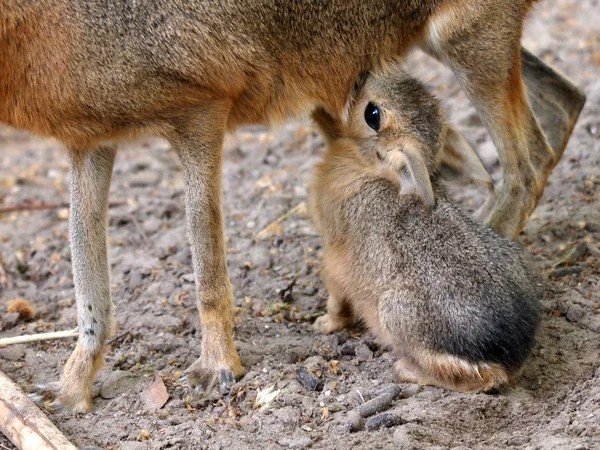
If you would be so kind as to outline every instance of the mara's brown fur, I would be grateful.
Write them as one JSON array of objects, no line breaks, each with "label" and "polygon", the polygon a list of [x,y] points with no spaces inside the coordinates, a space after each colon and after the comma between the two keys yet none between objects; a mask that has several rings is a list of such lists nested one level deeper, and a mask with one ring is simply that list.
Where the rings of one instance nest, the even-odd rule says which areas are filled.
[{"label": "mara's brown fur", "polygon": [[[113,322],[105,239],[106,201],[116,141],[149,132],[167,138],[184,164],[189,231],[203,328],[202,357],[187,373],[192,386],[206,389],[218,382],[224,390],[243,371],[232,338],[232,293],[225,264],[220,197],[221,147],[225,132],[245,123],[279,121],[321,106],[336,118],[341,114],[353,84],[363,70],[375,71],[395,63],[411,48],[420,47],[453,68],[486,123],[500,152],[506,180],[496,201],[490,200],[484,212],[490,225],[507,236],[516,236],[537,202],[550,171],[563,150],[583,100],[576,89],[533,57],[523,69],[526,80],[535,86],[540,79],[526,74],[540,68],[552,80],[556,96],[541,91],[534,106],[552,119],[556,108],[547,106],[550,97],[555,105],[574,104],[561,119],[565,126],[551,152],[525,98],[519,67],[523,18],[530,6],[530,0],[387,0],[373,3],[359,0],[228,0],[217,2],[202,0],[139,1],[109,0],[0,0],[0,122],[63,141],[73,160],[71,233],[75,286],[82,351],[74,353],[67,367],[80,367],[79,358],[97,358]],[[90,363],[91,372],[66,377],[57,400],[68,408],[90,409],[89,393],[96,366]],[[69,400],[85,396],[84,402]]]}]

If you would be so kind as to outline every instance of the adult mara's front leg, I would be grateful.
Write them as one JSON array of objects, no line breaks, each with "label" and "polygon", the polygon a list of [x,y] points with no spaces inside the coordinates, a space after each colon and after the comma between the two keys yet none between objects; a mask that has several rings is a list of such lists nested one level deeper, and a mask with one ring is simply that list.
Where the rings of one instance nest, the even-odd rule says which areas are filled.
[{"label": "adult mara's front leg", "polygon": [[197,300],[202,331],[201,357],[186,370],[185,382],[198,390],[210,391],[217,384],[222,392],[227,390],[234,381],[244,373],[233,339],[233,293],[226,265],[221,204],[221,181],[222,145],[230,106],[224,102],[213,102],[200,110],[183,114],[173,122],[174,128],[167,136],[182,163],[184,170],[186,213],[197,291]]},{"label": "adult mara's front leg", "polygon": [[116,148],[112,146],[83,151],[75,150],[70,151],[71,165],[71,205],[69,225],[79,336],[76,347],[64,367],[60,382],[37,386],[32,395],[32,399],[40,401],[50,396],[56,397],[52,405],[57,409],[65,409],[77,412],[86,412],[90,410],[92,387],[97,372],[104,364],[103,348],[106,341],[114,330],[114,307],[111,299],[106,237],[108,200],[109,189],[116,152]]}]

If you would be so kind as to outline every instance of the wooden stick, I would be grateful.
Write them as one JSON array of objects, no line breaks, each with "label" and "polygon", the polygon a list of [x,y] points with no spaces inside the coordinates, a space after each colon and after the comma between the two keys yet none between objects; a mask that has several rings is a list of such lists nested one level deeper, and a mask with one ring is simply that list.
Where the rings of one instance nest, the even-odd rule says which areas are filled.
[{"label": "wooden stick", "polygon": [[54,332],[42,333],[30,335],[24,335],[0,339],[0,348],[10,345],[32,342],[74,337],[78,337],[78,328],[74,329]]},{"label": "wooden stick", "polygon": [[282,215],[254,236],[257,239],[261,239],[270,233],[271,229],[276,225],[282,222],[292,215],[303,210],[306,210],[306,203],[303,201]]},{"label": "wooden stick", "polygon": [[78,450],[68,440],[21,390],[17,385],[4,374],[0,372],[0,431],[7,436],[14,445],[20,450]]},{"label": "wooden stick", "polygon": [[[49,203],[41,202],[24,202],[19,204],[13,205],[0,205],[0,213],[5,213],[25,211],[33,211],[42,210],[55,209],[70,208],[70,202]],[[125,205],[127,202],[124,200],[117,200],[109,202],[109,208]]]}]

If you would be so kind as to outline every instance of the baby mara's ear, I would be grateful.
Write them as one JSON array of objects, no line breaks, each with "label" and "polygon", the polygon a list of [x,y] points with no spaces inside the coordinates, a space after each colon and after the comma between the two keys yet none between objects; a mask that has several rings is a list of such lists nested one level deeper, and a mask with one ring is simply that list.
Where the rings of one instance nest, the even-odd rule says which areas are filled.
[{"label": "baby mara's ear", "polygon": [[449,181],[460,181],[484,186],[489,192],[493,192],[493,181],[489,174],[483,165],[479,156],[472,147],[461,134],[449,126],[446,137],[446,141],[441,153],[440,168],[440,173],[443,178]]},{"label": "baby mara's ear", "polygon": [[431,181],[426,162],[423,156],[423,152],[416,148],[409,148],[401,150],[388,152],[385,157],[388,162],[400,175],[401,189],[400,195],[407,195],[414,194],[418,196],[422,202],[425,210],[430,211],[435,205],[435,199],[432,186]]},{"label": "baby mara's ear", "polygon": [[337,140],[341,138],[342,134],[341,126],[339,122],[324,109],[321,107],[317,107],[312,114],[312,118],[320,130],[327,144],[330,144]]}]

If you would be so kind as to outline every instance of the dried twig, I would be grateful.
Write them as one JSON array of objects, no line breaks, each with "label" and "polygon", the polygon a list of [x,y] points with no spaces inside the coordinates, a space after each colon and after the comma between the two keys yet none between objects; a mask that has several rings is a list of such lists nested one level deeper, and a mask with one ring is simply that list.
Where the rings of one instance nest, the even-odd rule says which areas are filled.
[{"label": "dried twig", "polygon": [[356,391],[361,400],[361,404],[364,404],[365,402],[365,400],[361,392],[357,389]]},{"label": "dried twig", "polygon": [[0,347],[17,344],[32,342],[51,340],[74,337],[78,337],[78,329],[76,328],[74,329],[54,332],[42,333],[30,335],[24,335],[0,339]]},{"label": "dried twig", "polygon": [[130,330],[127,330],[113,337],[106,342],[106,345],[110,345],[119,340],[129,335],[130,334]]},{"label": "dried twig", "polygon": [[278,292],[278,295],[281,301],[285,303],[292,303],[294,300],[293,293],[293,289],[296,283],[298,276],[295,276],[289,284],[283,289]]},{"label": "dried twig", "polygon": [[267,235],[279,224],[295,213],[306,210],[306,203],[303,201],[279,217],[268,225],[262,230],[255,235],[255,239],[261,239]]},{"label": "dried twig", "polygon": [[146,246],[150,246],[150,242],[146,234],[140,225],[135,216],[135,214],[131,214],[131,218],[134,225],[140,234]]},{"label": "dried twig", "polygon": [[[69,202],[48,203],[44,202],[23,202],[18,204],[12,205],[0,205],[0,213],[5,213],[27,211],[47,210],[52,209],[58,209],[67,208],[71,207]],[[117,200],[109,202],[109,208],[121,206],[127,203],[125,200]]]},{"label": "dried twig", "polygon": [[0,371],[0,431],[9,438],[14,445],[20,450],[76,450],[75,446],[70,443],[67,439],[21,390],[17,385]]},{"label": "dried twig", "polygon": [[281,390],[275,390],[275,385],[270,387],[263,390],[259,389],[256,394],[254,401],[254,408],[260,410],[266,410],[270,408],[273,401],[280,394]]}]

